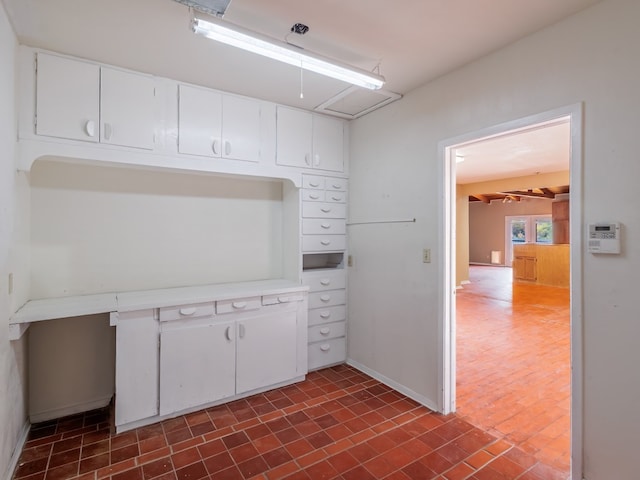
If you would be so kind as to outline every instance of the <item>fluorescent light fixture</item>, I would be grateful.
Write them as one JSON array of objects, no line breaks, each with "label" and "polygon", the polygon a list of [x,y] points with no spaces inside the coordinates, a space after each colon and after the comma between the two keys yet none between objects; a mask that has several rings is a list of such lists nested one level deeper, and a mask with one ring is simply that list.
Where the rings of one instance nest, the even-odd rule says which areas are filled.
[{"label": "fluorescent light fixture", "polygon": [[386,81],[382,76],[346,65],[318,55],[310,53],[301,48],[263,36],[224,22],[214,21],[207,21],[195,18],[193,22],[193,31],[206,37],[226,44],[301,68],[362,87],[374,90],[381,88]]}]

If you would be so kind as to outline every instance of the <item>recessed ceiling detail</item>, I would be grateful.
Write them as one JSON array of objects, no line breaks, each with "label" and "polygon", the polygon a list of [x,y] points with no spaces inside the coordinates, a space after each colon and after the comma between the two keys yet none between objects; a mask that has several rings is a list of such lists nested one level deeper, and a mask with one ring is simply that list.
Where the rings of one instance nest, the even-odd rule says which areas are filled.
[{"label": "recessed ceiling detail", "polygon": [[329,99],[315,108],[316,111],[343,118],[350,119],[355,119],[392,102],[401,98],[403,96],[396,93],[383,90],[378,90],[374,91],[361,89],[357,87],[350,87]]}]

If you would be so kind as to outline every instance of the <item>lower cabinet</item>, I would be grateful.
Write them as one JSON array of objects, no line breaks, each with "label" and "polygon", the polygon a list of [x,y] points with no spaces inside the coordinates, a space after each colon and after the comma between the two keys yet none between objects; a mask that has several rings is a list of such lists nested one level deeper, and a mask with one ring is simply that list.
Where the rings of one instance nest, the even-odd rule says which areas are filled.
[{"label": "lower cabinet", "polygon": [[303,379],[307,372],[307,298],[306,287],[297,286],[297,291],[288,290],[280,293],[240,296],[236,298],[134,311],[117,314],[116,329],[116,380],[115,421],[117,432],[144,425],[185,412],[191,411],[255,392]]}]

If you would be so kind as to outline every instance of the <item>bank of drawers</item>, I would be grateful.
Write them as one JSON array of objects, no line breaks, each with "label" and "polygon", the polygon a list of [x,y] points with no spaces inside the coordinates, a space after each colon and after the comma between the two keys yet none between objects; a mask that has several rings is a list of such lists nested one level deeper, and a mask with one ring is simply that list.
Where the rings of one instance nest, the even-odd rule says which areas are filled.
[{"label": "bank of drawers", "polygon": [[346,250],[346,196],[347,180],[342,178],[311,175],[303,175],[302,204],[302,253],[340,252]]},{"label": "bank of drawers", "polygon": [[346,358],[346,273],[344,269],[333,269],[331,270],[307,271],[303,273],[303,283],[310,286],[309,301],[308,332],[308,369],[313,370],[344,362]]}]

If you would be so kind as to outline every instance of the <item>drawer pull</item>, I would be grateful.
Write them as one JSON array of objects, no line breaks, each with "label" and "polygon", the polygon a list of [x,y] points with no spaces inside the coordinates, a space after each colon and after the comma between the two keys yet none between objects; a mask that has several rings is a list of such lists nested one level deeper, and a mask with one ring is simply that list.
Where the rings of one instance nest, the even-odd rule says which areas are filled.
[{"label": "drawer pull", "polygon": [[320,312],[320,317],[324,319],[326,319],[330,318],[331,314],[331,312],[322,312],[321,314]]},{"label": "drawer pull", "polygon": [[320,164],[320,156],[319,154],[315,154],[314,157],[314,166],[319,166]]},{"label": "drawer pull", "polygon": [[290,297],[282,296],[278,296],[277,299],[279,303],[287,303],[291,302]]},{"label": "drawer pull", "polygon": [[336,184],[332,184],[332,187],[337,190],[341,188],[341,185]]},{"label": "drawer pull", "polygon": [[331,300],[331,296],[329,295],[322,295],[320,298],[321,301],[324,302],[329,302]]},{"label": "drawer pull", "polygon": [[321,185],[318,183],[309,182],[309,186],[310,186],[314,188],[317,188]]},{"label": "drawer pull", "polygon": [[320,333],[325,336],[326,336],[330,334],[330,328],[325,327],[320,330]]},{"label": "drawer pull", "polygon": [[106,140],[110,140],[112,136],[113,131],[112,126],[110,123],[105,123],[104,126],[104,135]]},{"label": "drawer pull", "polygon": [[325,344],[320,346],[320,350],[324,352],[328,352],[330,350],[331,346],[330,344]]},{"label": "drawer pull", "polygon": [[231,335],[231,326],[228,326],[225,331],[225,336],[228,341],[230,341],[232,340]]},{"label": "drawer pull", "polygon": [[189,308],[181,308],[179,311],[180,315],[186,316],[190,316],[196,313],[197,309],[196,307],[191,307]]},{"label": "drawer pull", "polygon": [[310,199],[315,200],[319,199],[320,198],[319,195],[314,194],[310,194],[309,197]]},{"label": "drawer pull", "polygon": [[310,157],[308,153],[305,153],[305,163],[310,166],[311,165],[310,161]]},{"label": "drawer pull", "polygon": [[219,144],[218,146],[219,141],[217,139],[213,141],[212,144],[211,149],[212,147],[212,152],[216,155],[220,154],[219,149]]},{"label": "drawer pull", "polygon": [[321,228],[322,228],[327,230],[331,228],[331,224],[327,223],[323,223],[322,225],[321,223]]},{"label": "drawer pull", "polygon": [[329,240],[323,240],[320,242],[323,246],[327,246],[331,244],[331,241]]},{"label": "drawer pull", "polygon": [[321,208],[321,211],[324,213],[329,213],[331,212],[331,208]]},{"label": "drawer pull", "polygon": [[333,201],[341,201],[342,199],[342,197],[339,197],[333,196],[331,197]]},{"label": "drawer pull", "polygon": [[325,286],[329,286],[331,284],[331,280],[329,279],[321,279],[320,282],[321,285]]},{"label": "drawer pull", "polygon": [[92,120],[90,120],[85,123],[85,133],[90,137],[94,137],[95,135],[95,122]]},{"label": "drawer pull", "polygon": [[246,307],[248,303],[244,302],[232,302],[232,307],[235,309],[242,309]]}]

